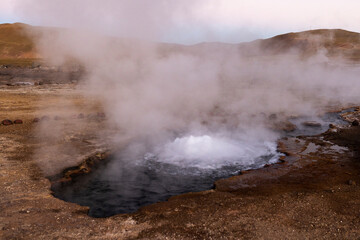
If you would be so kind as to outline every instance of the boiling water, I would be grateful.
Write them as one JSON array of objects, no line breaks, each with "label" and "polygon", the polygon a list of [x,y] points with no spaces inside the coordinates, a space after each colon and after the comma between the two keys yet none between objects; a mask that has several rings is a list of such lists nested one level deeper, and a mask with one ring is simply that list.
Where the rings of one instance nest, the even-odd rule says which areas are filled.
[{"label": "boiling water", "polygon": [[[55,196],[61,199],[90,207],[89,215],[95,217],[105,217],[120,213],[128,213],[137,211],[140,207],[161,201],[166,201],[169,197],[188,192],[196,192],[211,189],[216,180],[236,175],[242,170],[259,168],[267,164],[275,163],[280,155],[276,150],[276,138],[272,141],[263,141],[245,137],[241,139],[236,139],[205,135],[189,135],[171,140],[145,151],[138,147],[139,143],[129,146],[113,156],[107,163],[94,170],[91,174],[77,178],[75,182],[70,185],[61,186],[53,189]],[[296,118],[291,121],[297,125],[297,130],[289,134],[293,136],[304,135],[314,135],[327,131],[329,123],[338,124],[346,124],[337,113],[330,113],[318,118],[306,117]],[[321,124],[317,126],[307,126],[301,123],[305,121],[315,121]]]},{"label": "boiling water", "polygon": [[89,215],[95,217],[105,217],[120,213],[128,213],[133,212],[143,206],[161,201],[165,201],[172,196],[188,192],[196,192],[211,189],[215,181],[219,179],[239,174],[240,170],[258,168],[278,160],[279,155],[276,151],[276,143],[267,142],[249,143],[205,135],[203,136],[190,136],[179,138],[153,149],[153,152],[148,152],[135,157],[133,154],[129,154],[126,149],[113,157],[107,164],[100,167],[91,174],[77,178],[73,184],[53,189],[56,197],[90,207]]}]

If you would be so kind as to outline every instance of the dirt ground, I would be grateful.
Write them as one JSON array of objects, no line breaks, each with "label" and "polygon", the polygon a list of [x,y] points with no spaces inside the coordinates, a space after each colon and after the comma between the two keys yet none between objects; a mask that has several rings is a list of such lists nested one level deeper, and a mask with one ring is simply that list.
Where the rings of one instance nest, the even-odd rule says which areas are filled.
[{"label": "dirt ground", "polygon": [[[55,144],[62,145],[71,140],[80,150],[76,159],[104,147],[95,143],[91,132],[55,143],[39,140],[34,134],[37,124],[32,121],[36,117],[41,117],[41,113],[44,109],[48,112],[53,109],[66,108],[63,104],[64,98],[91,112],[97,109],[87,108],[78,90],[72,85],[41,85],[43,86],[0,87],[0,119],[22,119],[24,123],[8,126],[0,125],[0,239],[7,239],[360,239],[360,161],[357,152],[360,127],[352,127],[342,130],[338,129],[321,136],[283,139],[279,143],[279,149],[287,154],[285,163],[277,164],[262,169],[245,172],[241,175],[216,182],[215,189],[197,193],[190,193],[174,197],[168,201],[144,207],[134,214],[121,214],[107,218],[92,218],[87,215],[87,208],[52,197],[50,189],[51,185],[39,165],[37,149],[51,146]],[[90,123],[90,129],[99,129],[104,122]]]}]

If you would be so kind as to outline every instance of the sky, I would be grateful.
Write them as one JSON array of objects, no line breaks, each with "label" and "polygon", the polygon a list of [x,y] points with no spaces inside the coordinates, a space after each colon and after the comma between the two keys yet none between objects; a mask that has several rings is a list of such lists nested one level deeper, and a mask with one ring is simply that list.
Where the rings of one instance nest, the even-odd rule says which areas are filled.
[{"label": "sky", "polygon": [[358,11],[360,4],[359,0],[276,0],[171,0],[116,0],[51,0],[0,0],[0,22],[22,22],[34,25],[53,26],[72,28],[83,28],[87,30],[98,31],[111,35],[148,38],[159,41],[174,42],[191,44],[206,41],[238,42],[249,41],[260,38],[265,38],[284,33],[301,31],[322,28],[340,28],[360,32],[360,15]]}]

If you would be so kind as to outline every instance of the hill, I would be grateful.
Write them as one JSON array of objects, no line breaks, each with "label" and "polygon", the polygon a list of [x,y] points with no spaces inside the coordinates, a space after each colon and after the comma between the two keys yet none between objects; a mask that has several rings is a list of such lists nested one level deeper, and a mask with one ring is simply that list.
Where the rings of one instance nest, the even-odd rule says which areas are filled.
[{"label": "hill", "polygon": [[[330,57],[344,57],[351,61],[360,61],[360,35],[359,33],[338,29],[322,29],[316,30],[285,34],[266,39],[257,40],[252,42],[235,44],[217,43],[203,43],[187,46],[176,44],[171,44],[159,43],[159,50],[168,54],[172,52],[208,52],[209,49],[227,52],[231,52],[237,50],[240,54],[244,54],[248,56],[268,56],[282,54],[293,51],[303,56],[310,56],[322,50],[326,50],[326,54]],[[30,66],[41,58],[37,52],[34,41],[26,34],[25,28],[38,28],[20,23],[13,24],[0,24],[0,65],[25,66]],[[56,28],[41,28],[50,34]]]},{"label": "hill", "polygon": [[0,24],[0,65],[18,65],[22,66],[31,64],[34,61],[39,57],[35,49],[35,45],[33,41],[26,35],[25,30],[26,25],[21,23],[17,23],[13,24]]},{"label": "hill", "polygon": [[255,41],[260,47],[264,51],[269,54],[274,54],[283,53],[294,49],[300,51],[301,54],[307,55],[311,55],[321,50],[326,50],[328,57],[334,57],[341,56],[346,58],[346,59],[358,61],[360,60],[360,34],[355,32],[348,31],[340,29],[321,29],[315,30],[294,33],[290,33],[276,36],[268,39]]}]

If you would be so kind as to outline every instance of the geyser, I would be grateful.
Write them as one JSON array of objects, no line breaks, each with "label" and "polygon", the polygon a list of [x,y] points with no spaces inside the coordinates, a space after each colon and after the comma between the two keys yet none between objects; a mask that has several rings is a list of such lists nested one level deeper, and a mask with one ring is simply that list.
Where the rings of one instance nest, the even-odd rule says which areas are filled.
[{"label": "geyser", "polygon": [[107,164],[102,166],[89,175],[77,178],[71,185],[64,185],[54,189],[56,197],[90,207],[89,215],[96,217],[104,217],[116,214],[133,212],[142,206],[166,200],[172,196],[188,192],[193,192],[211,189],[217,179],[239,174],[239,171],[252,168],[258,168],[266,164],[275,163],[281,155],[276,152],[276,142],[258,141],[248,141],[208,135],[190,135],[173,139],[149,149],[141,149],[138,142],[130,145],[113,156]]},{"label": "geyser", "polygon": [[191,136],[177,138],[173,141],[166,144],[162,147],[158,148],[155,155],[153,154],[148,155],[148,157],[152,157],[157,159],[158,162],[169,163],[182,167],[194,167],[202,169],[214,169],[229,165],[238,164],[244,166],[255,164],[257,159],[262,156],[269,156],[273,155],[276,156],[276,143],[266,142],[249,142],[238,140],[229,139],[221,137],[212,137],[208,135],[198,136],[189,135]]},{"label": "geyser", "polygon": [[[286,35],[265,40],[239,44],[205,43],[189,46],[148,41],[155,39],[159,40],[173,31],[177,24],[191,17],[195,6],[185,2],[173,3],[142,1],[112,1],[108,4],[92,1],[80,6],[84,11],[77,11],[73,4],[61,4],[43,0],[40,4],[22,0],[20,6],[36,6],[38,11],[26,13],[36,16],[40,22],[50,24],[54,18],[69,21],[71,26],[76,25],[77,30],[56,29],[49,33],[46,28],[29,29],[30,35],[35,37],[38,53],[52,65],[63,66],[74,61],[86,69],[81,86],[85,99],[98,99],[108,118],[106,124],[88,126],[74,122],[62,126],[58,123],[42,123],[35,134],[51,143],[35,151],[35,158],[46,176],[77,163],[78,158],[71,162],[71,157],[84,151],[81,147],[85,142],[108,142],[110,146],[118,146],[122,150],[112,158],[108,165],[103,166],[91,175],[78,179],[73,186],[65,186],[57,191],[55,195],[67,200],[91,206],[91,216],[106,216],[121,212],[133,212],[141,206],[166,199],[170,196],[186,192],[209,189],[216,179],[237,174],[240,169],[255,168],[277,160],[276,137],[270,130],[275,120],[280,128],[292,116],[310,116],[308,120],[299,118],[299,122],[311,120],[330,106],[347,107],[358,101],[360,67],[348,59],[342,59],[342,53],[348,52],[347,46],[359,46],[354,39],[358,34],[335,30],[314,31]],[[302,125],[294,136],[307,131],[313,134],[316,128]],[[108,29],[111,35],[125,38],[106,37],[97,34],[99,29]],[[327,128],[327,121],[320,121],[316,134]],[[102,9],[106,14],[105,22],[99,22],[98,12]],[[69,108],[74,108],[74,112],[84,111],[74,102]],[[81,129],[89,134],[92,141],[82,138]],[[131,138],[131,144],[124,148],[117,142],[124,142]],[[78,144],[74,144],[72,139],[79,139]]]}]

